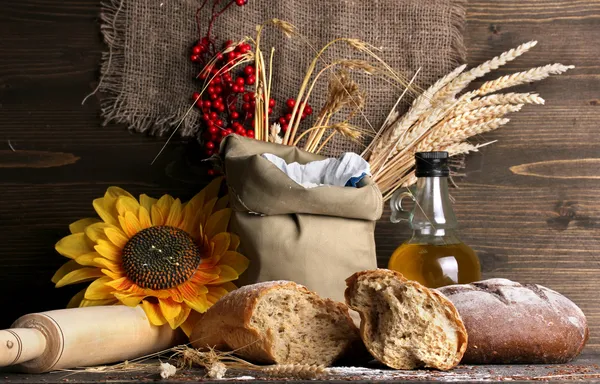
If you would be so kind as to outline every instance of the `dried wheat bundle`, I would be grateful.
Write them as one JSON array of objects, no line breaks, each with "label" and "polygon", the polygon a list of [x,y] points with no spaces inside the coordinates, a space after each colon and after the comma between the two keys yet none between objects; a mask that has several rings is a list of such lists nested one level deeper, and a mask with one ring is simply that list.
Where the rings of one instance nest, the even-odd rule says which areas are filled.
[{"label": "dried wheat bundle", "polygon": [[[357,140],[363,136],[375,136],[376,131],[367,120],[368,128],[362,128],[350,123],[351,119],[357,116],[365,117],[363,111],[366,94],[352,77],[351,72],[359,72],[366,75],[375,75],[385,77],[391,85],[409,90],[413,89],[402,76],[395,71],[376,54],[377,48],[361,40],[350,38],[336,38],[318,49],[312,46],[309,40],[301,35],[293,25],[283,20],[273,19],[257,27],[257,34],[255,38],[248,37],[244,40],[255,46],[252,55],[257,75],[254,97],[254,130],[256,139],[280,144],[298,146],[302,143],[302,148],[308,152],[319,153],[337,133],[351,140]],[[270,122],[270,112],[269,103],[272,88],[277,85],[272,83],[272,66],[274,50],[270,50],[269,61],[265,60],[265,53],[261,44],[261,34],[268,25],[279,29],[289,38],[300,38],[315,54],[300,86],[288,121],[283,125]],[[303,129],[299,126],[304,117],[304,113],[308,108],[310,97],[316,85],[326,74],[330,75],[325,103],[320,109],[316,120],[311,127]],[[351,50],[364,54],[372,60],[347,59],[325,60],[326,53],[333,45],[344,44]]]},{"label": "dried wheat bundle", "polygon": [[181,368],[195,366],[203,367],[206,371],[208,377],[219,379],[223,378],[228,369],[235,369],[261,372],[269,377],[303,379],[314,379],[325,373],[325,367],[318,365],[292,364],[262,366],[253,364],[242,359],[234,355],[235,351],[231,352],[224,352],[211,349],[208,351],[201,351],[184,345],[176,347],[172,350],[176,353],[172,356],[178,358],[181,363]]},{"label": "dried wheat bundle", "polygon": [[447,151],[451,156],[462,155],[476,151],[482,146],[469,143],[469,139],[504,126],[510,121],[506,114],[520,111],[525,105],[542,105],[546,102],[536,93],[494,93],[509,88],[541,80],[553,75],[561,74],[575,67],[559,64],[551,64],[504,76],[483,83],[478,89],[459,95],[475,80],[524,54],[536,45],[537,41],[531,41],[510,50],[465,72],[466,66],[461,66],[439,80],[415,99],[408,111],[403,116],[394,110],[375,138],[362,155],[370,162],[374,180],[382,191],[385,200],[389,199],[398,188],[409,187],[417,181],[414,175],[414,153],[422,151]]}]

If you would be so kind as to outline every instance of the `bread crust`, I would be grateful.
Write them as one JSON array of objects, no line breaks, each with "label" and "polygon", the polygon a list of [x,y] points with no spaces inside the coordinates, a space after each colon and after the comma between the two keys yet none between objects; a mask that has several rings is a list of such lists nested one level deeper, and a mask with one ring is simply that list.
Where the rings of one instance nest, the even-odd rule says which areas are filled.
[{"label": "bread crust", "polygon": [[400,273],[396,271],[385,269],[377,269],[358,272],[346,279],[347,287],[345,291],[345,297],[347,305],[356,311],[360,314],[361,320],[360,331],[361,337],[366,347],[373,356],[387,365],[377,353],[374,349],[371,340],[369,340],[367,329],[370,326],[369,319],[366,314],[351,305],[352,299],[356,292],[358,282],[363,279],[379,279],[388,277],[392,277],[404,284],[413,287],[421,292],[425,293],[429,298],[439,303],[444,309],[451,320],[457,326],[458,348],[456,356],[453,362],[447,365],[433,367],[442,370],[448,370],[459,364],[467,348],[468,340],[468,334],[459,313],[452,302],[438,292],[428,288],[418,283],[407,279]]},{"label": "bread crust", "polygon": [[[273,350],[274,340],[270,333],[264,334],[252,326],[251,319],[256,308],[261,298],[271,291],[288,289],[308,295],[343,314],[348,324],[356,331],[356,335],[348,335],[348,340],[360,341],[358,335],[358,330],[355,326],[349,314],[346,305],[329,299],[323,299],[302,285],[289,281],[272,281],[245,286],[231,292],[224,296],[207,311],[194,327],[190,338],[192,345],[196,348],[204,350],[211,348],[224,351],[235,350],[242,356],[259,363],[283,363],[276,360]],[[350,341],[346,350],[352,348]]]},{"label": "bread crust", "polygon": [[571,301],[559,293],[545,287],[533,284],[522,284],[506,279],[490,279],[466,285],[452,285],[437,289],[452,301],[462,317],[469,335],[469,343],[462,362],[469,364],[513,364],[517,363],[542,364],[565,363],[576,357],[583,349],[589,337],[589,330],[584,313]]}]

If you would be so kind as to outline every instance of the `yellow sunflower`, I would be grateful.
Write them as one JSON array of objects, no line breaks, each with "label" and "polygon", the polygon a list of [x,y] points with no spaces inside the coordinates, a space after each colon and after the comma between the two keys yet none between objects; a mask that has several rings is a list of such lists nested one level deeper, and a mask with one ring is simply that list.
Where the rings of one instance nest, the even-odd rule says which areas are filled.
[{"label": "yellow sunflower", "polygon": [[89,218],[80,220],[70,225],[71,234],[60,240],[55,247],[60,254],[71,259],[56,272],[51,281],[58,287],[90,281],[92,283],[72,298],[68,307],[122,304],[129,306],[141,305],[151,322],[158,326],[168,323],[174,329],[181,327],[187,335],[191,332],[195,313],[203,313],[221,297],[237,287],[232,283],[248,268],[248,259],[238,253],[239,239],[236,235],[227,232],[231,211],[227,206],[227,197],[217,198],[223,178],[217,178],[189,201],[185,203],[166,195],[157,200],[144,195],[140,196],[139,201],[123,189],[116,187],[109,187],[104,196],[93,201],[93,205],[100,219]]}]

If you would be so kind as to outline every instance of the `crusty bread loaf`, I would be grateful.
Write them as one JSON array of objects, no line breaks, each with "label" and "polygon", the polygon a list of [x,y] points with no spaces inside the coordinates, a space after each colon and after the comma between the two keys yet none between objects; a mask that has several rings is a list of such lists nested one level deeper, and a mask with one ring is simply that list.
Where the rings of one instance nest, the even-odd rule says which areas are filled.
[{"label": "crusty bread loaf", "polygon": [[234,350],[239,355],[250,361],[260,363],[295,364],[315,364],[328,366],[354,347],[364,349],[358,330],[349,315],[346,305],[327,299],[323,299],[303,286],[289,281],[274,281],[245,286],[229,293],[208,310],[194,328],[190,339],[194,347],[202,349],[213,347],[219,350]]},{"label": "crusty bread loaf", "polygon": [[561,294],[545,287],[533,284],[522,284],[506,279],[490,279],[466,285],[452,285],[437,289],[451,300],[461,315],[469,335],[468,346],[462,362],[470,364],[561,363],[570,361],[580,353],[587,341],[589,332],[585,315],[578,306]]},{"label": "crusty bread loaf", "polygon": [[429,367],[444,370],[451,369],[459,363],[467,346],[467,333],[459,315],[451,302],[437,292],[429,289],[416,282],[405,279],[400,273],[385,269],[357,272],[346,280],[347,286],[345,294],[347,304],[359,313],[361,318],[360,332],[366,347],[376,359],[390,367],[398,369],[413,369],[421,367]]}]

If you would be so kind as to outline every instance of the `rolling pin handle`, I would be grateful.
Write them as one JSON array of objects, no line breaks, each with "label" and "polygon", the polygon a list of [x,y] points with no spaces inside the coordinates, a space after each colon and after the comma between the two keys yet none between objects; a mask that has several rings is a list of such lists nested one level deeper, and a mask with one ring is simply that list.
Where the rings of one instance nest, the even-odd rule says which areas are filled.
[{"label": "rolling pin handle", "polygon": [[10,329],[0,330],[0,367],[5,367],[25,362],[36,358],[42,355],[46,348],[46,339],[42,332],[34,328],[12,328]]}]

